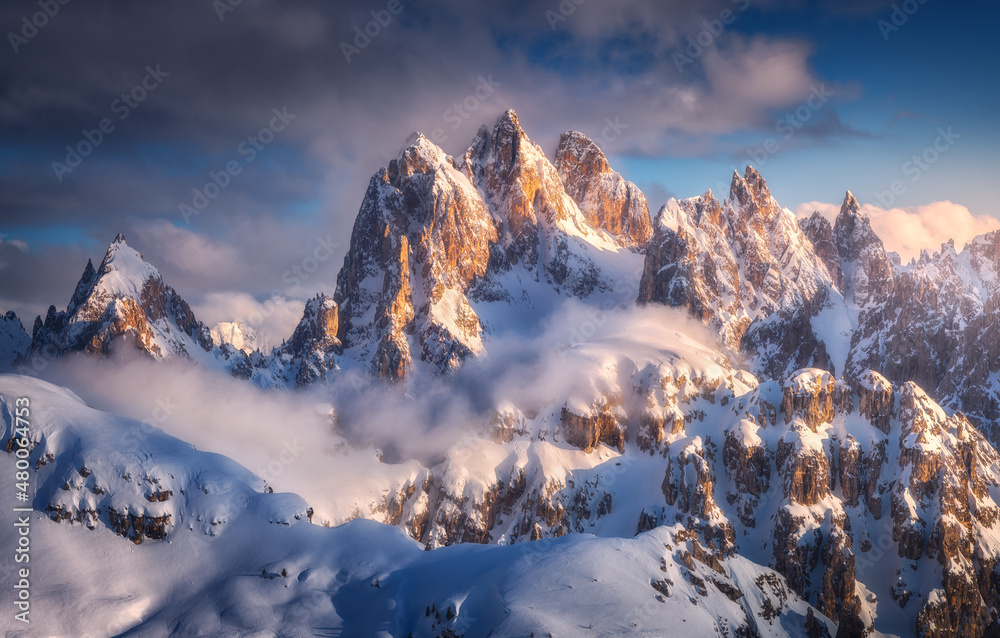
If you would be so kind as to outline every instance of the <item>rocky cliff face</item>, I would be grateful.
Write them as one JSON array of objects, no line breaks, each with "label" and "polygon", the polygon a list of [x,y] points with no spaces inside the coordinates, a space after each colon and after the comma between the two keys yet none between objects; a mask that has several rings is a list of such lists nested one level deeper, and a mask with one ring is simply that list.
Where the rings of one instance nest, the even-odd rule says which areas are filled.
[{"label": "rocky cliff face", "polygon": [[587,220],[592,226],[608,231],[623,245],[635,250],[643,251],[653,233],[646,198],[638,187],[613,170],[601,149],[591,140],[581,133],[570,131],[562,134],[555,155],[554,164],[569,196],[576,202]]},{"label": "rocky cliff face", "polygon": [[813,244],[816,255],[823,263],[838,289],[842,291],[846,290],[846,281],[842,267],[840,254],[834,233],[834,229],[830,222],[818,212],[814,212],[809,218],[799,218],[798,223],[800,228],[805,235]]},{"label": "rocky cliff face", "polygon": [[[826,615],[851,624],[878,616],[870,604],[887,596],[917,621],[909,631],[928,636],[983,635],[996,594],[991,576],[995,563],[990,545],[998,529],[998,511],[988,486],[1000,484],[995,450],[961,415],[949,416],[914,383],[904,384],[894,412],[894,389],[884,377],[868,370],[851,389],[817,370],[803,370],[786,381],[781,392],[783,424],[756,425],[754,414],[767,399],[756,393],[739,402],[746,417],[727,431],[726,473],[732,486],[729,499],[744,525],[760,527],[762,514],[775,501],[772,565],[788,578],[790,585]],[[773,470],[781,479],[781,489],[767,494],[761,488]],[[881,576],[892,565],[899,566],[889,583]],[[762,467],[768,458],[774,458],[774,470]],[[889,521],[884,520],[883,502],[888,502]]]},{"label": "rocky cliff face", "polygon": [[401,155],[373,177],[358,216],[334,297],[341,311],[338,336],[345,349],[355,349],[374,376],[396,380],[403,378],[415,359],[424,359],[441,371],[457,367],[466,356],[481,349],[479,321],[466,296],[473,283],[486,275],[491,246],[498,236],[491,214],[471,182],[453,166],[453,160],[423,136],[417,136]]}]

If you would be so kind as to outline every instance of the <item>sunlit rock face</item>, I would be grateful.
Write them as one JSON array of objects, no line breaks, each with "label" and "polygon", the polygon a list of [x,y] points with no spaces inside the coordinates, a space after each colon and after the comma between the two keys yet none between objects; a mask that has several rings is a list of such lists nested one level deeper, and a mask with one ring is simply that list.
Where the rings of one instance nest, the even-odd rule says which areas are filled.
[{"label": "sunlit rock face", "polygon": [[638,187],[613,170],[601,149],[591,140],[581,133],[570,131],[562,134],[555,155],[554,164],[569,196],[576,202],[589,223],[594,227],[604,229],[617,238],[621,244],[635,250],[644,250],[652,234],[652,227],[646,198]]}]

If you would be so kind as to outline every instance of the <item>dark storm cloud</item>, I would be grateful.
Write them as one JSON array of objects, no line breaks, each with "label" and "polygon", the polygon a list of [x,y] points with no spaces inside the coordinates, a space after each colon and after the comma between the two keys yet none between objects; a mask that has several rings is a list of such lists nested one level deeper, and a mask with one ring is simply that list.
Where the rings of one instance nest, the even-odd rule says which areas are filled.
[{"label": "dark storm cloud", "polygon": [[0,239],[0,281],[4,282],[0,295],[0,306],[4,311],[12,310],[17,313],[25,329],[30,336],[35,315],[44,314],[46,308],[52,303],[61,308],[67,304],[81,275],[88,256],[84,250],[78,247],[59,247],[43,246],[31,252],[17,240]]},{"label": "dark storm cloud", "polygon": [[[717,137],[766,122],[772,111],[798,103],[818,79],[809,65],[809,43],[743,34],[738,12],[770,7],[741,0],[686,3],[573,1],[484,3],[353,0],[345,2],[246,0],[219,14],[230,0],[145,3],[76,0],[62,6],[32,37],[0,57],[0,126],[5,142],[0,158],[0,220],[11,237],[51,224],[88,228],[89,251],[103,253],[102,245],[122,229],[178,290],[193,300],[222,291],[267,295],[276,290],[295,296],[307,288],[330,290],[369,176],[396,154],[411,131],[438,132],[446,152],[462,153],[481,123],[492,123],[505,108],[516,108],[529,134],[551,155],[560,132],[571,127],[589,134],[612,155],[718,154]],[[341,250],[302,288],[287,293],[282,275],[331,233]],[[198,215],[183,218],[178,207],[195,203],[197,194],[232,161],[240,169]],[[0,27],[15,33],[40,9],[36,1],[21,0],[0,6]],[[249,159],[245,151],[271,122],[276,108],[295,116]],[[56,249],[31,246],[24,263],[80,261],[79,248],[53,258]],[[690,37],[708,42],[688,66],[679,67],[675,57]],[[27,285],[3,280],[0,300],[28,300]],[[736,17],[722,32],[706,40],[702,32],[729,11]],[[92,152],[74,169],[70,150],[92,141]],[[51,286],[32,288],[31,302]],[[62,304],[71,288],[53,300]]]}]

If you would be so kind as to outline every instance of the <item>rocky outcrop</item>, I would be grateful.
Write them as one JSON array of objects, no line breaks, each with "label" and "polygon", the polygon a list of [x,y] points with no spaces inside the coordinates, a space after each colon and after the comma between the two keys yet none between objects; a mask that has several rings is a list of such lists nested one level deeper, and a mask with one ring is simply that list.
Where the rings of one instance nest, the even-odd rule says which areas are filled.
[{"label": "rocky outcrop", "polygon": [[821,442],[799,421],[793,421],[790,430],[778,443],[776,455],[776,464],[784,485],[784,493],[792,503],[804,505],[815,505],[828,496],[831,488],[830,482],[831,476],[830,460]]},{"label": "rocky outcrop", "polygon": [[841,442],[836,464],[837,472],[836,480],[840,485],[844,506],[856,507],[865,488],[866,469],[864,466],[861,447],[851,434]]},{"label": "rocky outcrop", "polygon": [[837,412],[850,412],[853,407],[853,399],[845,385],[837,382],[831,374],[823,370],[815,369],[803,369],[797,371],[787,379],[783,387],[782,403],[780,408],[787,423],[798,417],[814,432],[820,424],[831,422]]},{"label": "rocky outcrop", "polygon": [[[842,505],[857,505],[857,496],[861,489],[858,473],[861,452],[853,442],[847,442],[836,451],[815,433],[818,426],[834,419],[833,405],[819,398],[826,389],[833,390],[833,384],[822,384],[811,400],[830,412],[808,411],[817,420],[826,413],[826,420],[809,425],[798,415],[787,417],[790,428],[778,443],[775,461],[782,481],[783,504],[779,510],[775,527],[773,563],[776,570],[787,577],[792,588],[808,599],[814,600],[818,609],[831,618],[857,615],[860,605],[855,589],[855,569],[850,521]],[[842,503],[835,500],[833,492],[838,477],[841,481]]]},{"label": "rocky outcrop", "polygon": [[831,278],[840,291],[844,291],[846,282],[841,263],[841,259],[832,224],[818,211],[814,211],[810,217],[798,219],[798,224],[803,233],[812,243],[816,254],[826,267]]},{"label": "rocky outcrop", "polygon": [[298,367],[295,378],[296,386],[301,387],[326,379],[328,372],[334,368],[334,355],[341,345],[337,336],[339,327],[338,306],[332,299],[323,295],[319,295],[307,302],[302,318],[291,337],[283,347],[283,351],[288,353],[296,360]]},{"label": "rocky outcrop", "polygon": [[600,443],[616,449],[620,452],[624,452],[626,440],[626,432],[610,405],[604,404],[595,408],[588,410],[589,414],[585,415],[576,414],[564,406],[561,411],[560,422],[564,438],[566,442],[588,453],[595,449]]},{"label": "rocky outcrop", "polygon": [[893,412],[894,396],[892,385],[886,378],[874,371],[869,370],[862,373],[855,382],[859,401],[859,411],[861,415],[867,418],[872,425],[887,434],[889,433],[890,421]]},{"label": "rocky outcrop", "polygon": [[674,456],[669,457],[662,488],[666,503],[676,509],[676,521],[685,523],[688,528],[700,532],[711,547],[726,550],[731,547],[735,539],[735,535],[732,525],[725,519],[714,498],[714,474],[705,456],[704,447],[700,439],[696,439]]},{"label": "rocky outcrop", "polygon": [[743,525],[751,528],[756,527],[756,512],[762,498],[770,489],[772,456],[757,433],[759,427],[752,421],[743,418],[736,427],[727,430],[723,451],[723,461],[731,487],[726,496],[728,503],[736,508],[737,516]]},{"label": "rocky outcrop", "polygon": [[156,516],[150,516],[143,514],[135,514],[129,511],[119,513],[113,508],[108,508],[109,525],[116,534],[127,538],[136,544],[140,544],[144,539],[161,540],[166,539],[170,515]]}]

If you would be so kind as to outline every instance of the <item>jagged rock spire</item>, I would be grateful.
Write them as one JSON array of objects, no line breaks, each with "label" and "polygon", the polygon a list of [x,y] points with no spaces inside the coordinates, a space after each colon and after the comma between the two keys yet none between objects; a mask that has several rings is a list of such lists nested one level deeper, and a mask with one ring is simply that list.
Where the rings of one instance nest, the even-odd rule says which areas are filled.
[{"label": "jagged rock spire", "polygon": [[605,155],[596,143],[584,134],[577,131],[566,131],[561,134],[553,162],[561,176],[566,175],[573,175],[576,170],[585,170],[590,173],[603,173],[612,171],[610,165]]},{"label": "jagged rock spire", "polygon": [[851,191],[847,190],[839,213],[835,221],[834,228],[835,239],[842,259],[850,261],[856,260],[865,249],[876,242],[881,245],[881,241],[872,228],[869,217]]},{"label": "jagged rock spire", "polygon": [[834,223],[834,238],[842,264],[851,264],[844,269],[851,274],[846,281],[845,297],[858,306],[863,306],[879,298],[884,298],[892,289],[894,277],[892,264],[881,240],[872,228],[870,218],[851,191],[847,191],[840,211]]},{"label": "jagged rock spire", "polygon": [[743,177],[734,171],[730,189],[729,200],[742,212],[741,217],[748,220],[754,220],[754,224],[772,219],[781,211],[773,201],[765,181],[758,171],[751,165],[747,165]]},{"label": "jagged rock spire", "polygon": [[92,260],[88,258],[87,264],[74,292],[68,307],[68,312],[72,312],[82,304],[90,292],[97,279],[97,273],[93,265]]},{"label": "jagged rock spire", "polygon": [[847,190],[842,204],[841,213],[848,211],[856,215],[861,214],[868,216],[863,211],[860,204],[854,195],[851,190]]}]

